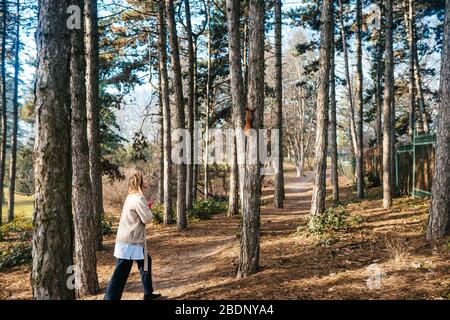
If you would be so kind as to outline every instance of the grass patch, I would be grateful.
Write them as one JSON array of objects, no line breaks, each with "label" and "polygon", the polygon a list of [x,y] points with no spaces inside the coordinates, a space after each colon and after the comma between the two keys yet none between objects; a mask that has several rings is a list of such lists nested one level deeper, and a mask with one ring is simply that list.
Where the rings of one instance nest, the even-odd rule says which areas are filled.
[{"label": "grass patch", "polygon": [[[29,196],[16,194],[15,197],[15,207],[14,211],[15,215],[15,218],[27,220],[31,221],[33,212],[34,202],[33,196]],[[6,202],[4,205],[3,203],[2,214],[2,221],[7,221],[8,208],[8,204]],[[5,191],[5,195],[9,194],[8,193],[6,189]]]}]

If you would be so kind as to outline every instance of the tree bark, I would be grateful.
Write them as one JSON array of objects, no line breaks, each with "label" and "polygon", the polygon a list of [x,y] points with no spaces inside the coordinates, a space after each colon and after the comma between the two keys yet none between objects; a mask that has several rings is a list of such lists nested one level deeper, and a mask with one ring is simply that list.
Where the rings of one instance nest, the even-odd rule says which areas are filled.
[{"label": "tree bark", "polygon": [[320,52],[317,97],[317,114],[316,131],[314,181],[311,205],[311,211],[310,227],[313,227],[314,218],[315,216],[324,214],[325,210],[326,184],[326,180],[328,125],[329,95],[330,64],[331,54],[330,46],[333,41],[333,7],[332,0],[325,0],[322,2],[320,34]]},{"label": "tree bark", "polygon": [[161,77],[161,93],[162,97],[161,101],[163,109],[163,121],[164,159],[164,204],[163,225],[173,224],[173,213],[172,204],[173,204],[171,187],[172,177],[172,158],[171,151],[172,153],[171,133],[171,114],[169,96],[169,90],[167,64],[167,35],[165,13],[165,2],[159,0],[158,13],[159,52],[159,69]]},{"label": "tree bark", "polygon": [[404,12],[404,16],[405,28],[407,36],[409,53],[408,52],[409,66],[409,80],[408,84],[409,96],[409,111],[408,134],[411,142],[413,138],[415,126],[415,104],[416,100],[415,93],[415,79],[414,46],[414,34],[412,16],[412,6],[410,0],[403,0]]},{"label": "tree bark", "polygon": [[1,112],[0,129],[1,133],[0,150],[0,225],[2,221],[1,215],[2,216],[4,200],[4,187],[5,167],[6,155],[7,133],[7,103],[6,70],[6,40],[8,31],[7,28],[8,18],[7,20],[8,12],[7,0],[2,0],[2,39],[0,76],[1,78]]},{"label": "tree bark", "polygon": [[194,67],[195,61],[194,48],[192,31],[190,7],[189,0],[184,0],[185,7],[188,53],[188,75],[189,79],[188,86],[188,130],[190,134],[190,148],[187,168],[186,191],[186,207],[188,211],[193,208],[193,185],[194,163],[194,119],[195,97],[195,71]]},{"label": "tree bark", "polygon": [[[228,0],[226,2],[227,14],[227,25],[229,37],[229,53],[230,75],[230,86],[232,101],[232,119],[236,134],[236,129],[240,129],[244,127],[244,111],[245,99],[241,57],[240,20],[240,5],[238,1]],[[237,144],[245,143],[238,134],[234,139],[234,146],[231,173],[230,182],[229,208],[228,215],[238,215],[238,200],[240,197],[242,203],[242,191],[245,168],[242,164],[238,164]]]},{"label": "tree bark", "polygon": [[378,4],[380,12],[380,28],[378,32],[378,40],[376,52],[377,57],[376,66],[376,104],[377,108],[376,113],[376,140],[377,146],[382,146],[383,142],[382,119],[383,108],[382,87],[382,62],[383,54],[382,31],[384,28],[384,14],[383,0],[380,0]]},{"label": "tree bark", "polygon": [[90,177],[92,189],[92,202],[94,213],[94,225],[96,236],[95,240],[97,249],[102,249],[103,246],[102,221],[104,213],[103,200],[101,157],[100,117],[99,69],[99,46],[98,17],[97,0],[85,0],[85,37],[86,59],[86,90],[87,132],[87,136],[89,148],[89,163]]},{"label": "tree bark", "polygon": [[354,154],[356,157],[358,147],[355,120],[355,111],[353,98],[353,94],[350,76],[349,62],[348,55],[348,50],[345,30],[343,17],[344,11],[342,0],[339,0],[340,11],[339,20],[340,20],[341,32],[343,46],[344,64],[345,73],[347,88],[347,95],[349,103],[350,117],[350,124],[351,142]]},{"label": "tree bark", "polygon": [[[174,92],[177,120],[177,129],[185,129],[185,114],[182,79],[179,51],[178,37],[174,13],[174,0],[167,0],[167,5],[166,9],[167,15],[167,22],[169,33],[171,52],[171,59],[174,88]],[[186,202],[186,163],[177,164],[177,230],[187,229]],[[178,142],[184,144],[183,152],[186,152],[186,141],[183,141]]]},{"label": "tree bark", "polygon": [[210,183],[209,180],[208,166],[209,148],[209,123],[210,119],[211,97],[211,66],[212,44],[211,19],[211,2],[212,1],[208,0],[207,5],[206,19],[207,19],[208,30],[207,51],[207,72],[206,95],[206,104],[205,127],[205,147],[204,170],[204,196],[205,200],[208,199],[209,192],[208,187]]},{"label": "tree bark", "polygon": [[[247,107],[253,113],[252,122],[252,128],[255,130],[253,139],[250,134],[245,147],[245,167],[244,184],[243,189],[247,192],[243,195],[242,212],[242,229],[240,243],[240,251],[237,272],[237,278],[244,278],[256,272],[259,267],[260,241],[260,213],[261,183],[259,157],[259,129],[261,128],[264,109],[264,13],[264,0],[250,0],[249,5],[249,54],[248,77]],[[242,155],[238,151],[238,157]]]},{"label": "tree bark", "polygon": [[[333,40],[330,45],[330,51],[331,49],[330,58],[331,63],[330,70],[330,125],[331,159],[331,176],[333,191],[333,200],[336,205],[339,201],[339,186],[338,161],[337,138],[337,131],[336,108],[336,102],[335,79],[335,60],[334,37],[334,31],[333,34]],[[332,29],[334,30],[334,18],[333,21],[333,25]]]},{"label": "tree bark", "polygon": [[357,70],[356,75],[356,108],[357,116],[356,121],[357,137],[356,141],[358,146],[356,150],[356,171],[357,193],[358,198],[360,199],[364,198],[364,165],[363,150],[364,146],[363,135],[363,82],[362,59],[362,0],[357,0],[356,17],[357,17],[356,44],[356,66]]},{"label": "tree bark", "polygon": [[[159,78],[158,85],[159,107],[159,123],[160,127],[159,142],[159,151],[160,155],[159,162],[159,170],[158,191],[158,200],[160,204],[164,204],[164,171],[165,173],[164,166],[164,133],[163,102],[162,88],[161,79],[161,72],[159,71]],[[159,67],[158,65],[158,71]]]},{"label": "tree bark", "polygon": [[35,203],[33,217],[33,259],[31,281],[34,299],[49,299],[53,300],[74,298],[74,290],[67,286],[68,275],[66,270],[73,265],[72,256],[73,251],[71,200],[70,101],[69,82],[70,54],[70,38],[66,23],[69,0],[40,0],[39,4],[38,25],[36,34],[37,40],[38,64],[36,87],[34,167],[35,173]]},{"label": "tree bark", "polygon": [[418,59],[417,40],[417,31],[415,25],[416,25],[415,18],[415,10],[414,1],[410,0],[411,9],[410,12],[410,18],[412,22],[413,30],[412,38],[413,42],[414,66],[415,79],[417,94],[419,108],[421,119],[422,126],[424,134],[429,134],[429,116],[425,106],[424,94],[423,92],[421,75],[419,57]]},{"label": "tree bark", "polygon": [[388,208],[392,206],[393,192],[393,159],[394,133],[393,128],[395,120],[394,103],[394,79],[393,44],[393,5],[392,0],[386,0],[386,32],[385,55],[385,77],[383,117],[384,117],[383,140],[383,207]]},{"label": "tree bark", "polygon": [[13,104],[12,116],[13,116],[11,140],[11,155],[9,175],[9,190],[8,213],[8,221],[11,222],[14,220],[14,209],[15,193],[16,173],[17,151],[18,118],[18,96],[19,80],[20,62],[19,58],[20,44],[20,1],[18,0],[16,2],[17,19],[16,24],[16,34],[14,54],[14,81]]},{"label": "tree bark", "polygon": [[[89,294],[95,294],[99,289],[96,266],[96,222],[96,216],[93,208],[92,197],[93,193],[91,188],[89,158],[89,147],[87,135],[86,95],[85,76],[85,58],[84,35],[83,28],[71,30],[71,41],[70,89],[71,99],[71,136],[72,158],[72,201],[74,221],[75,239],[75,245],[76,275],[75,280],[77,297],[82,297]],[[83,2],[79,0],[75,2],[71,1],[83,9]],[[82,24],[85,19],[81,18]]]},{"label": "tree bark", "polygon": [[427,240],[433,240],[438,239],[450,234],[450,159],[449,155],[450,153],[450,4],[448,0],[446,4],[444,31],[443,47],[441,63],[440,93],[441,95],[436,134],[437,134],[436,149],[436,163],[432,189],[430,216],[428,225]]},{"label": "tree bark", "polygon": [[276,117],[276,127],[279,133],[278,154],[278,163],[277,172],[275,178],[275,192],[274,199],[276,208],[283,208],[284,192],[284,183],[283,160],[284,160],[283,153],[283,121],[282,110],[283,106],[282,77],[282,4],[281,0],[275,0],[275,38],[276,60],[276,85],[275,89],[277,110]]}]

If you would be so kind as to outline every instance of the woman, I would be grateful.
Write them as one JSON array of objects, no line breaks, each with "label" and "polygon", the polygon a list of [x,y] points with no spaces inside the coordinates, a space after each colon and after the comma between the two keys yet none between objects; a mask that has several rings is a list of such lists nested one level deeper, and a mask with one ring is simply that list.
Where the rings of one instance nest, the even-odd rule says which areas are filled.
[{"label": "woman", "polygon": [[147,187],[142,173],[136,172],[128,179],[128,195],[123,206],[121,217],[117,234],[114,255],[117,259],[117,264],[104,298],[106,300],[120,300],[134,260],[136,261],[139,269],[144,290],[144,300],[151,300],[159,298],[160,294],[153,293],[151,270],[151,257],[147,254],[145,225],[149,223],[152,219],[152,213],[143,194],[143,189]]}]

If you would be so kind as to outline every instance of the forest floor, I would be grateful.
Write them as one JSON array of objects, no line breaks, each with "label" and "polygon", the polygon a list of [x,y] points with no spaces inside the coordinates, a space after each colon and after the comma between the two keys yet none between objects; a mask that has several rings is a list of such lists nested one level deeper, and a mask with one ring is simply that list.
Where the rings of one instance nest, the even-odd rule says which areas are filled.
[{"label": "forest floor", "polygon": [[[160,292],[167,299],[450,299],[450,239],[432,243],[425,241],[426,224],[429,204],[427,200],[413,200],[409,197],[396,198],[392,210],[381,210],[381,194],[379,189],[369,189],[365,200],[357,201],[351,186],[341,179],[343,187],[341,194],[345,211],[357,218],[358,223],[344,231],[338,231],[324,237],[313,236],[299,230],[306,226],[310,203],[313,173],[309,172],[301,179],[296,177],[292,167],[286,171],[286,197],[284,209],[273,209],[273,191],[269,189],[263,191],[264,198],[261,216],[261,235],[260,272],[240,281],[234,278],[239,245],[239,217],[229,218],[221,214],[210,220],[191,223],[187,231],[177,232],[176,227],[148,226],[148,245],[153,261],[153,274],[155,291]],[[31,295],[29,280],[29,267],[19,267],[4,273],[0,273],[0,299],[29,299]],[[105,250],[98,253],[98,269],[101,292],[87,299],[103,299],[104,291],[114,269],[114,234],[105,238]],[[143,299],[139,273],[134,265],[122,299]]]}]

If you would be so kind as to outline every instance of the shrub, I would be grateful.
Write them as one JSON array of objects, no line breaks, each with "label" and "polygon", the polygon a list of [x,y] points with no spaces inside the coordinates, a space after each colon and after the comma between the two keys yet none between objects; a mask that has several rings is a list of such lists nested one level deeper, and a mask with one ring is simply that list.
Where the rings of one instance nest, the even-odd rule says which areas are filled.
[{"label": "shrub", "polygon": [[375,173],[371,172],[365,172],[365,185],[369,188],[375,188],[381,186],[381,181],[380,179]]},{"label": "shrub", "polygon": [[362,222],[362,217],[358,216],[351,215],[345,211],[343,207],[339,206],[335,208],[331,208],[327,209],[324,215],[320,215],[313,217],[309,225],[310,232],[317,235],[321,235],[325,233],[336,231],[346,231],[350,228],[354,227],[358,225]]},{"label": "shrub", "polygon": [[30,263],[32,258],[32,247],[30,243],[26,245],[22,244],[0,252],[0,272],[2,272],[6,269],[21,265]]},{"label": "shrub", "polygon": [[163,222],[163,212],[164,208],[162,204],[154,204],[151,210],[153,215],[153,217],[152,222],[155,224],[162,224]]},{"label": "shrub", "polygon": [[113,233],[112,228],[113,223],[113,219],[110,217],[103,217],[102,220],[102,233],[105,237],[105,235],[109,235]]},{"label": "shrub", "polygon": [[211,219],[214,215],[223,213],[227,212],[228,208],[228,203],[227,199],[218,198],[214,199],[202,200],[196,201],[192,209],[188,213],[188,217],[192,219],[205,220]]}]

